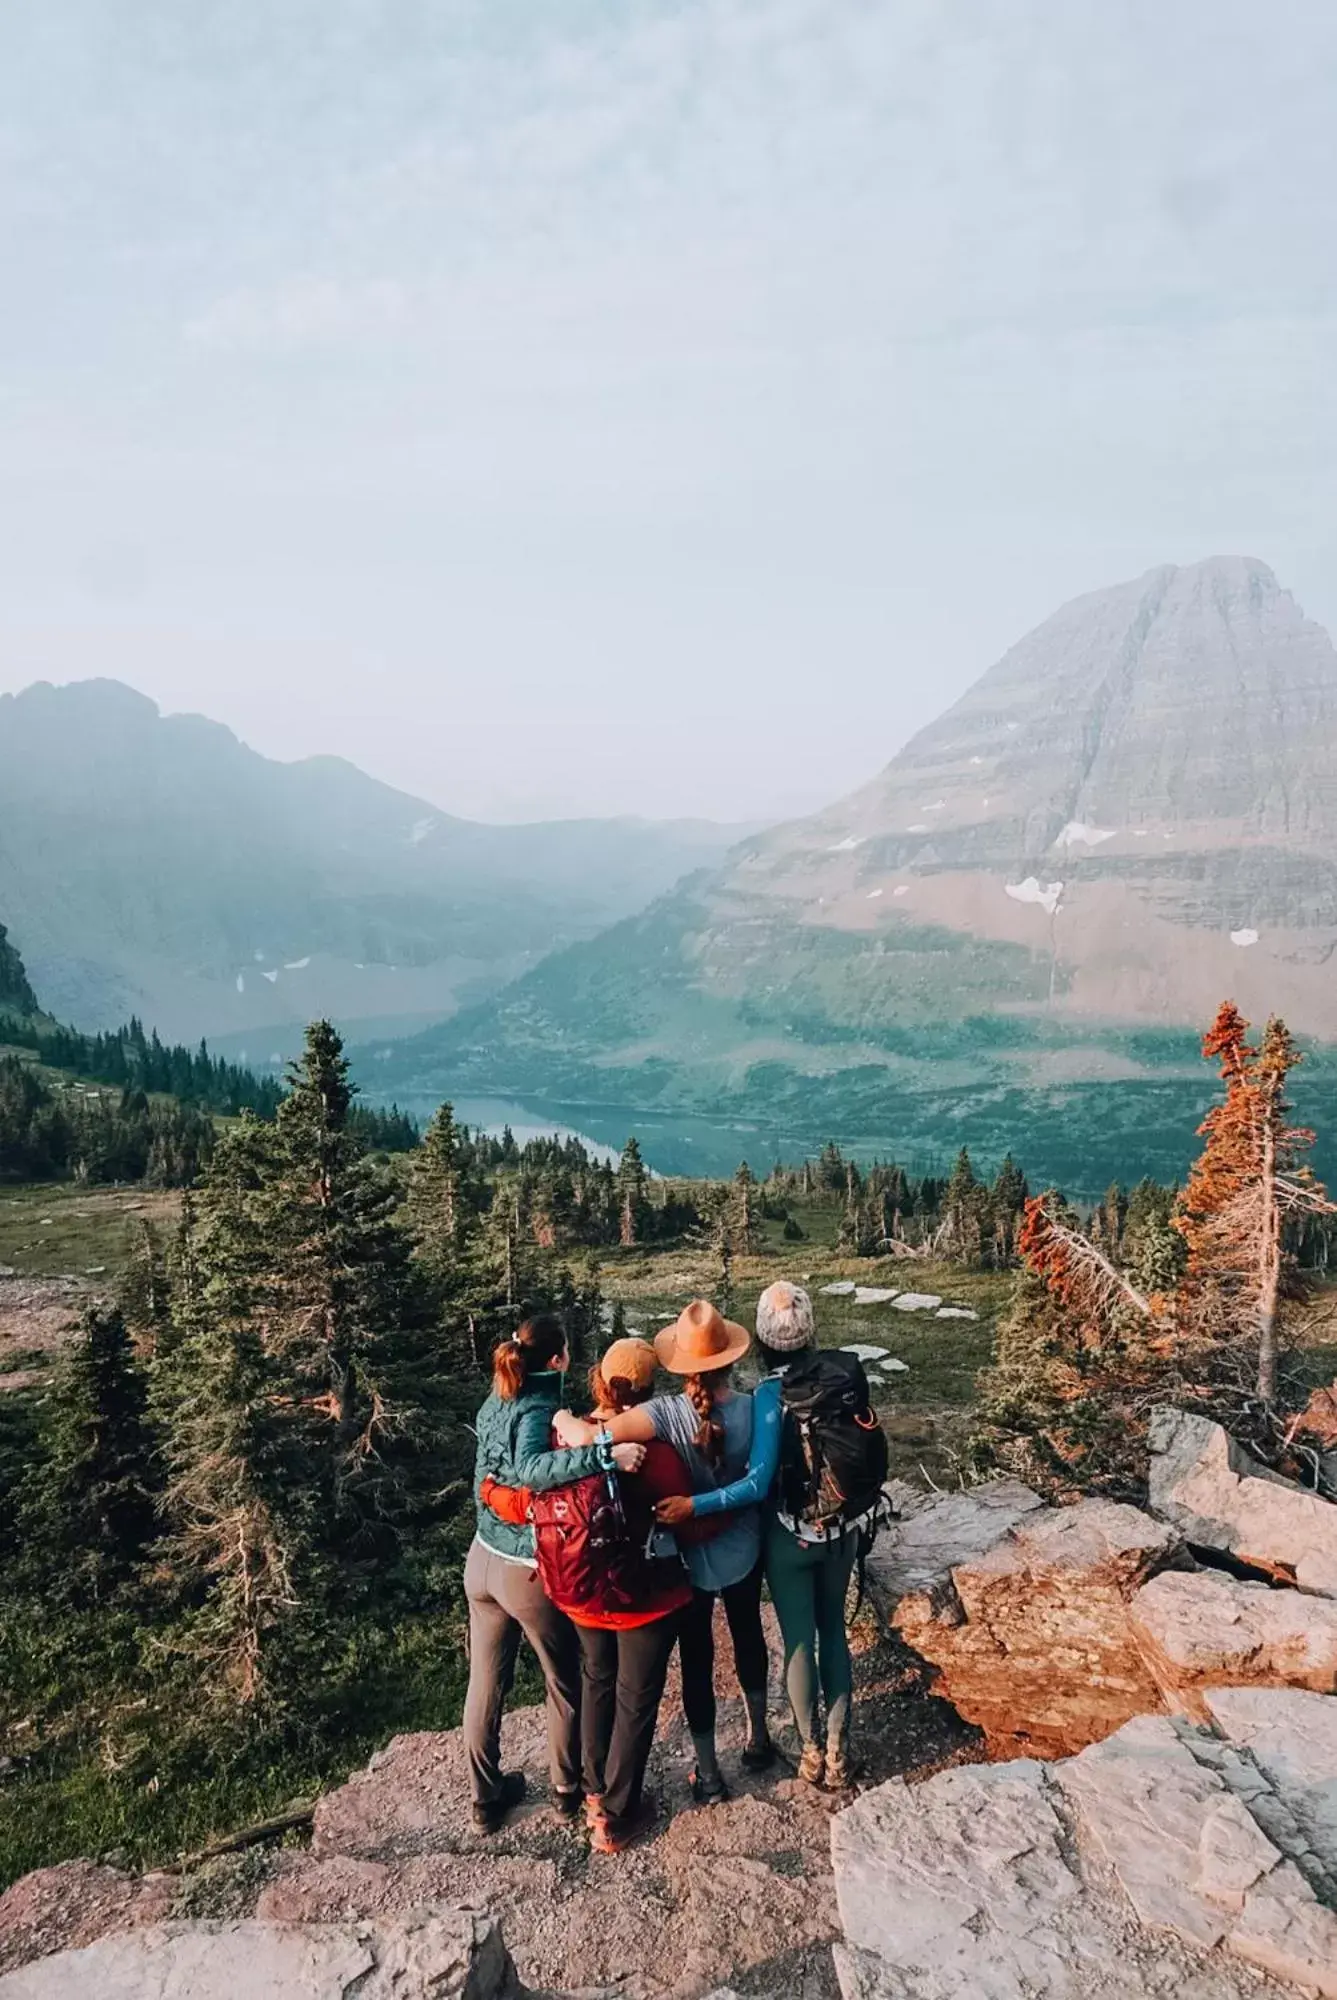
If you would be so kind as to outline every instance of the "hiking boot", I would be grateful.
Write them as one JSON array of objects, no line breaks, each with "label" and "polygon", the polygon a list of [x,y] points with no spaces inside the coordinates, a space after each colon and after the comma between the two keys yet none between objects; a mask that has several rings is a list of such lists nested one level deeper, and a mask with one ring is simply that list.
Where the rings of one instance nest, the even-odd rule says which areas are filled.
[{"label": "hiking boot", "polygon": [[697,1769],[692,1769],[687,1778],[688,1789],[694,1803],[698,1805],[711,1805],[729,1801],[731,1794],[723,1776],[717,1772],[714,1778],[706,1780]]},{"label": "hiking boot", "polygon": [[574,1821],[580,1817],[585,1800],[582,1792],[579,1787],[571,1789],[555,1789],[553,1797],[554,1809],[561,1818],[567,1821]]},{"label": "hiking boot", "polygon": [[754,1742],[749,1742],[742,1753],[741,1762],[744,1769],[753,1772],[759,1772],[769,1769],[774,1763],[778,1754],[774,1743],[768,1735]]},{"label": "hiking boot", "polygon": [[852,1788],[854,1781],[854,1766],[847,1745],[835,1745],[827,1749],[824,1764],[824,1781],[825,1789],[832,1792],[846,1791]]},{"label": "hiking boot", "polygon": [[628,1820],[615,1825],[602,1812],[592,1821],[590,1832],[591,1851],[607,1855],[619,1854],[639,1840],[654,1827],[659,1812],[653,1799],[644,1798],[637,1810]]},{"label": "hiking boot", "polygon": [[523,1773],[514,1772],[503,1775],[499,1794],[495,1800],[473,1806],[473,1824],[478,1831],[489,1835],[494,1834],[501,1828],[509,1814],[526,1797],[527,1785]]},{"label": "hiking boot", "polygon": [[822,1783],[826,1767],[826,1760],[821,1745],[814,1743],[804,1745],[797,1769],[797,1776],[800,1781],[813,1785],[818,1785]]}]

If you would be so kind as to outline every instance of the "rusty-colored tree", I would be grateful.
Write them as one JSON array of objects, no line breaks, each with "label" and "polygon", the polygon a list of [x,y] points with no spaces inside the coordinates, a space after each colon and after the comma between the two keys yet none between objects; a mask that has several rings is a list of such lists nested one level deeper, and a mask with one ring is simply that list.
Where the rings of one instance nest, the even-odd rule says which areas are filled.
[{"label": "rusty-colored tree", "polygon": [[1187,1267],[1176,1301],[1180,1336],[1187,1346],[1246,1349],[1254,1359],[1257,1398],[1269,1408],[1277,1401],[1278,1306],[1296,1279],[1286,1245],[1287,1219],[1308,1212],[1337,1213],[1304,1159],[1314,1134],[1290,1123],[1286,1080],[1302,1058],[1282,1020],[1271,1019],[1257,1045],[1248,1041],[1249,1026],[1232,1002],[1225,1002],[1203,1042],[1203,1055],[1218,1062],[1224,1095],[1198,1128],[1205,1144],[1180,1201],[1174,1221],[1187,1246]]},{"label": "rusty-colored tree", "polygon": [[1125,1499],[1140,1499],[1145,1476],[1144,1431],[1162,1364],[1158,1344],[1165,1323],[1164,1302],[1145,1295],[1080,1229],[1077,1217],[1052,1190],[1026,1201],[1018,1244],[1023,1266],[1011,1310],[999,1326],[996,1364],[987,1381],[981,1436],[985,1460],[1000,1463],[1059,1500],[1094,1491]]}]

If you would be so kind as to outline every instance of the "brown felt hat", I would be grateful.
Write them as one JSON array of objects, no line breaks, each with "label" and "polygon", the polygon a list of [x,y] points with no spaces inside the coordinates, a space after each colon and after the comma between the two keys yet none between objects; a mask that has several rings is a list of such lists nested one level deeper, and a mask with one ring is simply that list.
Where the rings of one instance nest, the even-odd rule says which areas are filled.
[{"label": "brown felt hat", "polygon": [[723,1317],[709,1301],[698,1299],[688,1304],[676,1322],[662,1330],[655,1338],[654,1346],[661,1365],[669,1372],[681,1375],[692,1375],[726,1367],[741,1358],[751,1345],[751,1336],[744,1327]]}]

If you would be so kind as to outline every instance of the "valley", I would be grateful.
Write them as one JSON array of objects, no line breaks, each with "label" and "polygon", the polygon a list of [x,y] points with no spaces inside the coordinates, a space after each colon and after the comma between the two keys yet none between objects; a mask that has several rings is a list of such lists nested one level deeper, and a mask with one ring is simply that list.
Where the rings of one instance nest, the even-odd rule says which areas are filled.
[{"label": "valley", "polygon": [[987,1161],[1012,1148],[1040,1174],[1093,1197],[1112,1175],[1176,1177],[1188,1162],[1187,1137],[1207,1098],[1196,1038],[1224,993],[1254,1020],[1281,1013],[1312,1051],[1296,1087],[1311,1123],[1332,1126],[1337,1036],[1337,653],[1263,564],[1224,557],[1180,570],[1170,566],[1068,604],[1013,649],[869,784],[815,816],[773,828],[597,938],[554,953],[499,994],[437,1028],[359,1057],[360,1074],[378,1095],[479,1091],[562,1105],[583,1130],[602,1114],[754,1126],[769,1153],[789,1134],[839,1133],[847,1143],[918,1159],[942,1158],[964,1139]]}]

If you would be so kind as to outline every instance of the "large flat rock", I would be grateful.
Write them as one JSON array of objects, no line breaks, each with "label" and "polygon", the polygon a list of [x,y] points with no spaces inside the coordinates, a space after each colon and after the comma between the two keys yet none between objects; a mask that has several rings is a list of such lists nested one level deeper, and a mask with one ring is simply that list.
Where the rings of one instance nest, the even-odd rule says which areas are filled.
[{"label": "large flat rock", "polygon": [[925,1495],[897,1480],[888,1487],[900,1519],[880,1535],[868,1559],[868,1587],[890,1618],[901,1598],[912,1592],[931,1592],[948,1583],[955,1565],[983,1556],[1027,1516],[1044,1507],[1041,1497],[1018,1480],[1007,1478],[989,1481],[960,1492]]},{"label": "large flat rock", "polygon": [[515,1990],[512,1970],[497,1925],[470,1912],[435,1907],[387,1924],[295,1925],[259,1921],[156,1925],[108,1936],[87,1947],[38,1960],[0,1979],[0,2000],[151,2000],[309,2000],[464,2000],[500,2000]]},{"label": "large flat rock", "polygon": [[845,2000],[1129,2000],[1153,1993],[1181,2000],[1241,2000],[1297,1991],[1337,1997],[1337,1916],[1263,1824],[1262,1800],[1274,1809],[1273,1825],[1295,1827],[1301,1815],[1322,1832],[1323,1801],[1301,1754],[1306,1705],[1326,1697],[1245,1690],[1237,1713],[1222,1701],[1226,1726],[1211,1733],[1161,1715],[1138,1718],[1073,1758],[1047,1765],[1031,1760],[949,1771],[914,1788],[895,1781],[867,1794],[832,1824],[832,1851],[845,1940],[835,1954]]},{"label": "large flat rock", "polygon": [[1216,1570],[1194,1573],[1167,1571],[1155,1576],[1134,1594],[1129,1609],[1135,1637],[1168,1697],[1211,1686],[1292,1686],[1326,1694],[1337,1690],[1337,1601],[1294,1590],[1270,1588],[1265,1582],[1241,1580]]},{"label": "large flat rock", "polygon": [[1223,1552],[1314,1592],[1337,1597],[1337,1504],[1262,1466],[1220,1426],[1202,1416],[1168,1407],[1154,1410],[1150,1426],[1149,1505],[1157,1516],[1173,1524],[1191,1545]]}]

